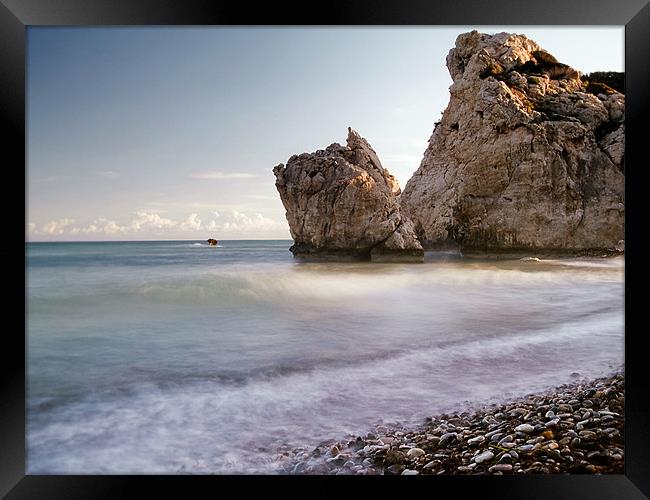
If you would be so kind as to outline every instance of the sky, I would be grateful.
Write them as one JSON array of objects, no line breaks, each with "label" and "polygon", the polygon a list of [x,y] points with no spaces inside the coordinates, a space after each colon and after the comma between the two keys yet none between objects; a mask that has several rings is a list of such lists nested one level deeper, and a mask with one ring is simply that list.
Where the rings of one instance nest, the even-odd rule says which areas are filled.
[{"label": "sky", "polygon": [[290,239],[284,208],[275,187],[272,168],[295,154],[323,149],[333,142],[344,144],[349,125],[369,141],[385,167],[396,176],[402,188],[419,165],[435,123],[448,104],[451,80],[444,61],[459,34],[475,29],[487,33],[508,32],[526,34],[561,61],[583,72],[624,70],[624,27],[462,26],[420,27],[242,28],[228,27],[27,27],[27,199],[26,236],[29,241],[85,241],[192,239]]}]

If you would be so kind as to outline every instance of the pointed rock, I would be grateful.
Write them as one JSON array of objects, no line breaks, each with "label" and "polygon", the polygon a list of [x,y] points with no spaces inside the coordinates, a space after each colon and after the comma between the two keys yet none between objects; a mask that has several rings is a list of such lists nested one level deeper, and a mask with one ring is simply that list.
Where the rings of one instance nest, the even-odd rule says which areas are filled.
[{"label": "pointed rock", "polygon": [[422,261],[424,252],[416,236],[411,222],[402,215],[397,198],[401,191],[396,180],[382,165],[370,144],[355,131],[349,127],[346,146],[335,143],[323,150],[291,156],[286,165],[280,164],[273,169],[276,179],[276,186],[284,206],[294,244],[291,249],[295,256],[306,258],[326,258],[339,260],[360,259],[370,259],[384,261]]}]

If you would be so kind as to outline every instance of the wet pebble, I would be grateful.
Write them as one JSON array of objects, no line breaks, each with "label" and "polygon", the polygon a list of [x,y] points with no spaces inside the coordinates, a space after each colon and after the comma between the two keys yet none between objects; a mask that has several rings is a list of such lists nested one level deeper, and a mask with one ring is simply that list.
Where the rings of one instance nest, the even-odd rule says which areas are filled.
[{"label": "wet pebble", "polygon": [[407,457],[411,459],[417,458],[423,455],[425,455],[425,451],[419,448],[411,448],[407,453]]},{"label": "wet pebble", "polygon": [[534,426],[533,426],[529,424],[522,424],[517,426],[514,430],[518,432],[527,433],[532,433],[534,430]]},{"label": "wet pebble", "polygon": [[494,455],[490,450],[483,452],[478,455],[473,459],[475,463],[479,464],[485,462],[492,460],[494,457]]},{"label": "wet pebble", "polygon": [[490,472],[508,472],[512,471],[513,467],[511,464],[497,464],[492,466],[487,470]]}]

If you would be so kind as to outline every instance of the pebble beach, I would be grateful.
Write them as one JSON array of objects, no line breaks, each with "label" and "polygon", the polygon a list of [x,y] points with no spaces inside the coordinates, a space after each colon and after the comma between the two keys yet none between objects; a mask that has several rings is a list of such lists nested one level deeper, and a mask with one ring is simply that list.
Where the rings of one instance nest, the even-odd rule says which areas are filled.
[{"label": "pebble beach", "polygon": [[284,451],[279,458],[283,463],[282,472],[286,474],[406,475],[477,474],[508,475],[528,474],[624,474],[624,377],[621,369],[610,376],[587,381],[583,380],[560,386],[551,391],[533,394],[510,402],[457,413],[439,415],[429,418],[417,429],[379,426],[364,436],[348,436],[342,440],[325,441],[313,450],[296,449]]}]

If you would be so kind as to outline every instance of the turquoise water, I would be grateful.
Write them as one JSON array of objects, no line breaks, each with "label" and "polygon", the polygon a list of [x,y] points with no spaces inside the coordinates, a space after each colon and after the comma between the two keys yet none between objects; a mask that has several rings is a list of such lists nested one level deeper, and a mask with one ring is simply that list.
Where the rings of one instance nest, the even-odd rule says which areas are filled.
[{"label": "turquoise water", "polygon": [[466,260],[447,254],[428,254],[425,264],[302,263],[292,260],[289,241],[222,241],[217,249],[194,241],[111,243],[29,243],[26,248],[28,260],[28,429],[28,473],[274,473],[279,452],[287,447],[311,447],[326,439],[367,432],[376,424],[417,423],[429,414],[516,396],[574,380],[573,372],[587,378],[607,374],[623,364],[624,258],[490,261]]}]

